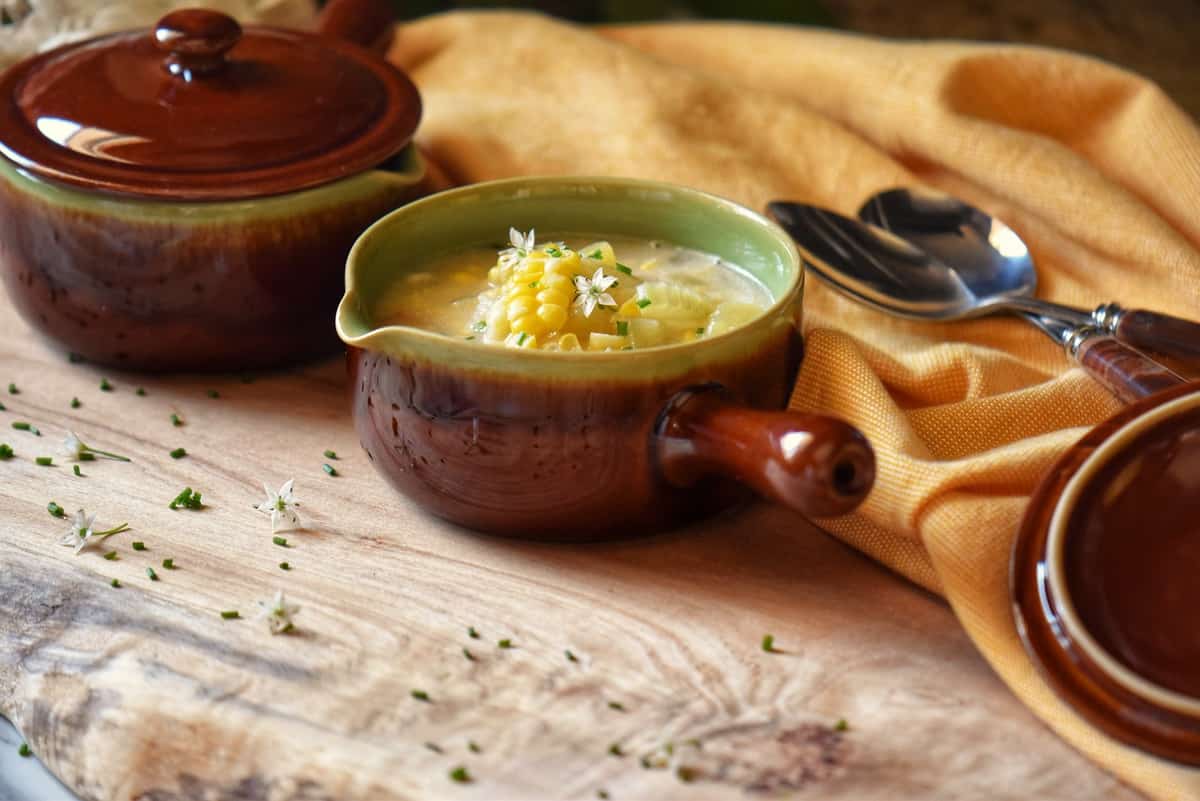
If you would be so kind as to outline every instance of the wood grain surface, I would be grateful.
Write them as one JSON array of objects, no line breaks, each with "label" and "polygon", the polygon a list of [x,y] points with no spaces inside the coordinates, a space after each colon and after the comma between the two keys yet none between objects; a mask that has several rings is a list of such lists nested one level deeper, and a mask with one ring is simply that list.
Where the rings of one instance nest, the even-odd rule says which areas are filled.
[{"label": "wood grain surface", "polygon": [[[1061,743],[1014,700],[983,663],[942,603],[891,576],[788,512],[759,504],[671,535],[584,546],[550,545],[479,537],[431,519],[387,490],[353,440],[341,362],[257,377],[134,377],[75,363],[34,337],[0,297],[0,441],[13,445],[17,457],[0,463],[0,707],[57,775],[86,799],[596,798],[720,798],[773,791],[818,798],[1131,798],[1135,795]],[[287,534],[289,548],[274,545],[267,519],[250,508],[262,497],[261,480],[276,485],[293,476],[309,530]],[[77,556],[57,543],[68,524],[46,512],[49,501],[95,513],[103,527],[128,520],[133,529]],[[57,456],[53,467],[36,466],[34,456],[53,454],[68,427],[94,446],[128,454],[133,463],[85,462],[79,478]],[[293,635],[271,636],[253,606],[281,588],[301,607]],[[170,511],[166,504],[186,485],[203,493],[206,509]],[[325,448],[339,452],[336,478],[322,472]],[[448,773],[465,765],[474,781],[456,784]],[[43,436],[11,429],[14,419],[32,422]],[[778,653],[759,647],[765,633],[773,633]],[[231,608],[246,619],[223,620],[218,613]],[[167,452],[182,445],[189,455],[175,461]]]}]

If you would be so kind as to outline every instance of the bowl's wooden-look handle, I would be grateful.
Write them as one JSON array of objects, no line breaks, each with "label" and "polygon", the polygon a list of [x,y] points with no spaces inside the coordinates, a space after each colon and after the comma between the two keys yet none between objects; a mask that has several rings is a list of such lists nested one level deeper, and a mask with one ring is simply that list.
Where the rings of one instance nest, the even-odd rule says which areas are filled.
[{"label": "bowl's wooden-look handle", "polygon": [[321,34],[350,41],[382,54],[391,46],[396,18],[394,6],[387,0],[329,0],[318,17],[317,30]]},{"label": "bowl's wooden-look handle", "polygon": [[676,395],[659,418],[655,436],[657,462],[666,481],[677,486],[690,486],[706,475],[721,474],[745,484],[763,496],[783,504],[810,518],[843,515],[858,506],[871,490],[875,474],[875,454],[865,437],[854,426],[828,416],[753,409],[730,402],[716,385],[687,389]]}]

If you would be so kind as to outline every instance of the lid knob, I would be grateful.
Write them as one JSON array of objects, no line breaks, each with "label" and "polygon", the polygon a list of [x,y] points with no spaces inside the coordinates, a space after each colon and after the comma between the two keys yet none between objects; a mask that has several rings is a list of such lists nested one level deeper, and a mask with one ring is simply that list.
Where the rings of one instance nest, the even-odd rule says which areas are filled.
[{"label": "lid knob", "polygon": [[190,82],[194,77],[213,73],[225,65],[225,54],[240,40],[242,29],[236,20],[229,16],[213,10],[192,8],[176,10],[162,17],[155,26],[153,36],[157,48],[168,53],[163,66],[172,74]]}]

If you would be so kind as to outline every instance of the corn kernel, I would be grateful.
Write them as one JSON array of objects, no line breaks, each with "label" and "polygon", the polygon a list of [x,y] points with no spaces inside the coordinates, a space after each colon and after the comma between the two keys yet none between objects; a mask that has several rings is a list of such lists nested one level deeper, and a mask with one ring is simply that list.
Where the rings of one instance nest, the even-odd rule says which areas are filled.
[{"label": "corn kernel", "polygon": [[640,316],[641,310],[638,304],[638,299],[636,296],[631,298],[619,307],[618,314],[625,317],[636,317]]},{"label": "corn kernel", "polygon": [[571,351],[580,350],[581,346],[578,337],[573,333],[568,333],[559,337],[558,342],[559,350],[564,351]]},{"label": "corn kernel", "polygon": [[538,314],[526,314],[519,317],[511,322],[511,331],[518,334],[523,333],[534,335],[540,334],[546,332],[546,325]]},{"label": "corn kernel", "polygon": [[564,305],[549,303],[545,303],[537,310],[537,315],[546,325],[551,330],[556,330],[562,327],[567,321],[568,313]]},{"label": "corn kernel", "polygon": [[541,283],[543,288],[548,289],[553,289],[569,295],[573,294],[574,286],[571,275],[552,272],[547,272],[543,277]]},{"label": "corn kernel", "polygon": [[549,304],[566,307],[570,301],[570,296],[566,293],[556,289],[544,289],[537,293],[536,297],[538,302],[542,304]]},{"label": "corn kernel", "polygon": [[519,295],[509,302],[506,308],[508,319],[512,321],[535,312],[538,305],[534,297],[530,295]]}]

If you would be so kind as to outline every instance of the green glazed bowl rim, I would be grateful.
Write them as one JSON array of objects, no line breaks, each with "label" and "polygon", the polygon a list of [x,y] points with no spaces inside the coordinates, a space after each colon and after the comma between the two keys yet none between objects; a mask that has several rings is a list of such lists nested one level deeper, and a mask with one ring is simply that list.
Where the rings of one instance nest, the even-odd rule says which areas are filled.
[{"label": "green glazed bowl rim", "polygon": [[[479,182],[435,193],[402,206],[380,218],[359,236],[348,255],[345,274],[345,293],[336,312],[336,330],[345,345],[389,354],[399,351],[433,360],[453,359],[452,365],[539,374],[586,371],[589,366],[597,369],[595,375],[611,374],[614,366],[640,364],[644,369],[683,358],[692,364],[700,359],[686,359],[689,354],[713,354],[715,358],[748,352],[738,344],[768,337],[785,315],[791,325],[791,313],[806,283],[804,264],[790,236],[772,220],[735,201],[698,189],[662,181],[605,176],[525,176]],[[778,293],[773,304],[754,320],[725,333],[689,342],[630,351],[548,351],[487,346],[409,325],[370,326],[358,289],[357,273],[363,252],[371,248],[371,242],[412,214],[472,194],[509,191],[530,186],[566,189],[583,185],[654,192],[668,192],[764,230],[785,255],[791,275],[785,289]],[[405,343],[402,350],[379,344],[398,341]]]}]

